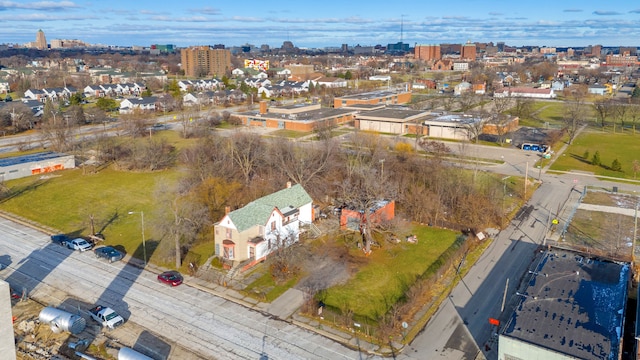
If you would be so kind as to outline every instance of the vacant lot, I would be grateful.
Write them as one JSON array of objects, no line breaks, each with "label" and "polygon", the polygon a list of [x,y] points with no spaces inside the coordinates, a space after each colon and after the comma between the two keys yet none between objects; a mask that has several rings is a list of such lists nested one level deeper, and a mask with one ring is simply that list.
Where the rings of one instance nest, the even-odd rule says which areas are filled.
[{"label": "vacant lot", "polygon": [[[153,230],[154,191],[159,183],[175,181],[179,173],[172,171],[145,173],[122,172],[107,168],[97,173],[83,174],[83,169],[73,169],[54,173],[49,176],[21,178],[7,183],[10,188],[15,189],[15,195],[1,202],[0,209],[7,211],[75,236],[91,234],[91,216],[96,232],[101,232],[105,235],[107,244],[122,246],[130,255],[141,246],[141,223],[140,210],[145,212],[147,245],[151,247],[155,242]],[[143,254],[134,254],[141,259]],[[129,215],[130,210],[138,213]]]},{"label": "vacant lot", "polygon": [[[388,243],[382,244],[382,247],[374,249],[373,253],[367,257],[356,247],[352,245],[349,249],[350,255],[362,261],[354,276],[343,284],[332,287],[326,290],[322,297],[324,302],[328,307],[336,309],[343,313],[352,312],[356,318],[365,318],[375,321],[388,312],[404,295],[420,276],[424,276],[429,269],[447,249],[453,245],[459,233],[450,230],[434,228],[426,226],[414,226],[413,233],[417,238],[417,243],[408,243],[403,236],[398,244]],[[345,246],[344,241],[351,241],[348,236],[337,241],[336,246]]]},{"label": "vacant lot", "polygon": [[[629,261],[632,254],[634,230],[635,225],[633,216],[596,211],[590,211],[578,209],[575,214],[569,226],[564,240],[561,245],[574,247],[579,250],[603,256]],[[634,209],[638,197],[617,193],[595,192],[589,192],[582,203],[630,209]]]},{"label": "vacant lot", "polygon": [[[594,131],[588,131],[582,133],[554,163],[550,170],[559,170],[563,171],[576,170],[592,172],[597,175],[634,179],[638,174],[634,174],[633,164],[634,160],[640,161],[640,134],[634,135],[628,132],[623,134]],[[602,166],[592,165],[591,161],[596,151],[599,151]],[[612,171],[611,166],[615,158],[619,161],[623,171]]]}]

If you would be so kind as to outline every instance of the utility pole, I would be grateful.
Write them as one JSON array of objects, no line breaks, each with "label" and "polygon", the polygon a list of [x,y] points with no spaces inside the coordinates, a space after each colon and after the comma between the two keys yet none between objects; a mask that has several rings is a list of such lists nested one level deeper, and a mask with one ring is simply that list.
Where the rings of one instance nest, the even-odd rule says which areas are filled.
[{"label": "utility pole", "polygon": [[527,190],[528,180],[528,162],[526,162],[525,178],[524,185],[524,196],[522,196],[526,199]]}]

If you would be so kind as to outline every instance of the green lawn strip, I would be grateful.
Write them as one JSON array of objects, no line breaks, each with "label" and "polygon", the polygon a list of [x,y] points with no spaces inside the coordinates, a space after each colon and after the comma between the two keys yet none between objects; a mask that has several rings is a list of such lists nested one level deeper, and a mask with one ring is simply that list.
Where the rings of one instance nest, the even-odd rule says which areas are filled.
[{"label": "green lawn strip", "polygon": [[[636,136],[626,133],[622,134],[618,133],[617,134],[597,132],[584,132],[574,140],[573,144],[568,147],[562,156],[558,157],[551,167],[551,170],[566,171],[574,170],[592,172],[597,175],[621,178],[633,179],[633,169],[632,165],[634,160],[640,160],[640,136]],[[598,150],[600,157],[602,166],[591,165],[591,159]],[[611,170],[610,168],[614,159],[618,159],[622,167],[621,172]],[[585,151],[588,151],[588,159],[583,158]]]},{"label": "green lawn strip", "polygon": [[387,313],[390,307],[403,297],[406,290],[415,282],[418,277],[423,275],[430,267],[455,241],[457,233],[450,230],[416,226],[414,231],[419,243],[413,244],[403,242],[394,245],[386,244],[383,248],[375,249],[370,257],[369,263],[359,270],[354,277],[345,284],[333,287],[327,290],[323,301],[328,308],[340,311],[352,310],[355,317],[360,317],[375,321],[381,316]]},{"label": "green lawn strip", "polygon": [[290,130],[282,129],[280,130],[275,130],[268,135],[272,136],[288,138],[294,138],[292,139],[303,137],[312,133],[306,132]]},{"label": "green lawn strip", "polygon": [[421,331],[438,309],[441,303],[448,297],[450,293],[460,281],[469,271],[482,255],[487,248],[491,245],[493,239],[487,239],[472,251],[467,254],[466,259],[459,270],[459,277],[454,268],[449,269],[443,277],[439,281],[439,286],[444,288],[436,293],[439,294],[434,298],[430,305],[423,315],[417,318],[404,336],[404,344],[410,344]]},{"label": "green lawn strip", "polygon": [[82,169],[73,169],[52,173],[49,178],[29,177],[8,181],[7,185],[18,195],[9,198],[0,203],[0,209],[26,218],[75,236],[90,235],[90,215],[93,214],[96,231],[102,231],[106,238],[105,244],[122,246],[129,254],[137,249],[136,257],[143,258],[141,247],[142,239],[141,217],[139,213],[128,215],[130,211],[145,213],[145,233],[148,256],[157,241],[154,237],[153,228],[153,211],[155,203],[153,192],[160,181],[177,181],[178,171],[169,171],[146,173],[122,172],[107,168],[98,173],[83,175]]}]

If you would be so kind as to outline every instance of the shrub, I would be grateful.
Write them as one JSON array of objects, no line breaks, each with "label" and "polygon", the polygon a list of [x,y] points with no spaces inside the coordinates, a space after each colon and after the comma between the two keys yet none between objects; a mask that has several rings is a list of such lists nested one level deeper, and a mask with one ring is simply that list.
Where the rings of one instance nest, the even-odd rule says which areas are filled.
[{"label": "shrub", "polygon": [[585,151],[583,155],[583,159],[588,160],[589,158],[590,153],[588,152],[590,151],[586,150]]}]

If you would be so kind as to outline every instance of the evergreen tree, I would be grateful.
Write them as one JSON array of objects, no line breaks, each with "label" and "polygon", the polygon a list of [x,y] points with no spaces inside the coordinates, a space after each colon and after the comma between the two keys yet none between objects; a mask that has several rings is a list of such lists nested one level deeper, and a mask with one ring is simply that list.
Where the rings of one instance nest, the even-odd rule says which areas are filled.
[{"label": "evergreen tree", "polygon": [[599,166],[601,165],[601,161],[599,151],[596,151],[592,158],[591,163],[592,165]]},{"label": "evergreen tree", "polygon": [[617,158],[615,159],[614,159],[612,163],[611,168],[614,171],[622,171],[621,163],[619,162]]}]

